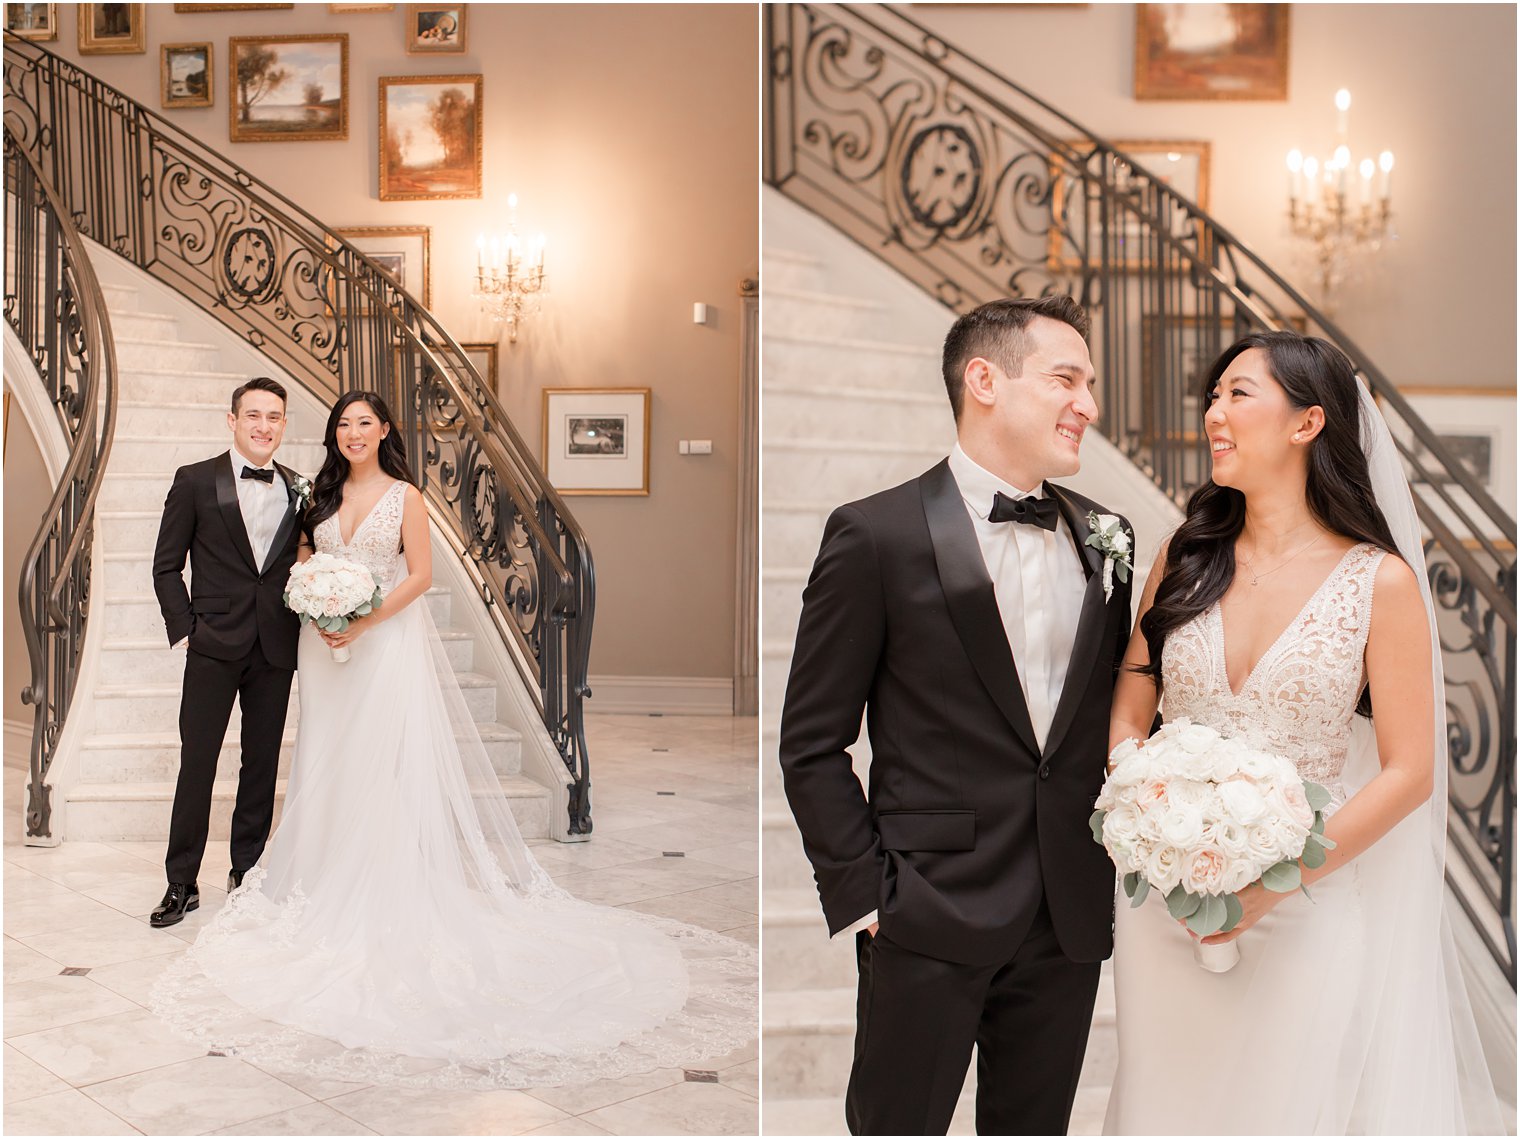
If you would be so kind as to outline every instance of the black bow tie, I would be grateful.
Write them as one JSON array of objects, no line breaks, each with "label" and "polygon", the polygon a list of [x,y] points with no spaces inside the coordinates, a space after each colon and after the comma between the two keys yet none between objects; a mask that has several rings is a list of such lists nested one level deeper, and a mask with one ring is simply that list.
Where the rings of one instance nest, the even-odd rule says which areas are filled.
[{"label": "black bow tie", "polygon": [[995,523],[1012,522],[1038,526],[1052,532],[1056,532],[1059,516],[1059,509],[1054,499],[1029,497],[1013,499],[996,492],[988,520]]},{"label": "black bow tie", "polygon": [[255,468],[244,465],[240,478],[245,479],[252,479],[272,484],[275,471],[271,468]]}]

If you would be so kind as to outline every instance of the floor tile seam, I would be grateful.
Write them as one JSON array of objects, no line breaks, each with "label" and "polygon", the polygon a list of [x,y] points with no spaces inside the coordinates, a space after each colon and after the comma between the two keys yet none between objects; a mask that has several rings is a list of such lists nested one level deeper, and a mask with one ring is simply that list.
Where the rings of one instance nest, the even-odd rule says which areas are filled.
[{"label": "floor tile seam", "polygon": [[[133,1009],[119,1009],[113,1012],[87,1017],[21,1033],[11,1036],[4,1037],[3,1043],[16,1048],[15,1041],[26,1036],[31,1036],[54,1031],[64,1028],[70,1028],[135,1011],[151,1011],[147,1006],[119,994],[98,982],[93,982],[99,987],[111,995],[127,1001],[135,1006]],[[16,1050],[33,1062],[51,1072],[42,1062],[27,1054],[18,1047]],[[65,1077],[54,1072],[57,1077],[70,1083],[70,1086],[79,1087],[83,1085],[74,1085]],[[177,1063],[184,1061],[173,1061]]]},{"label": "floor tile seam", "polygon": [[83,1095],[98,1107],[112,1117],[116,1119],[133,1134],[145,1135],[149,1133],[134,1124],[81,1088],[71,1088],[71,1090]]}]

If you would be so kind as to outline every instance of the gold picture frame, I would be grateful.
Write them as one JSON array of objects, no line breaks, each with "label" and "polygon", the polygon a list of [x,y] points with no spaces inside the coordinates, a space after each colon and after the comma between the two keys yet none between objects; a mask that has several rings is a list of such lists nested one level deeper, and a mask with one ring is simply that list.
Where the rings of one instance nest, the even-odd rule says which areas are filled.
[{"label": "gold picture frame", "polygon": [[[1206,213],[1209,207],[1211,143],[1203,140],[1144,140],[1111,140],[1113,148],[1136,159],[1158,180],[1172,186]],[[1082,262],[1062,231],[1053,224],[1047,236],[1047,268],[1056,271],[1070,271],[1081,267]],[[1070,185],[1076,177],[1066,173],[1063,161],[1052,154],[1049,165],[1053,183],[1051,213],[1052,219],[1061,218]],[[1145,270],[1151,268],[1149,261],[1126,258],[1118,267],[1124,270]],[[1197,237],[1200,251],[1204,242],[1205,226],[1200,220],[1197,224]],[[1067,146],[1081,150],[1086,144],[1079,140],[1069,140]],[[1088,236],[1088,249],[1093,249],[1091,232]],[[1090,256],[1089,264],[1097,261]]]},{"label": "gold picture frame", "polygon": [[[161,108],[176,109],[209,107],[214,104],[214,45],[210,42],[196,43],[167,43],[161,45]],[[192,65],[199,54],[202,66],[197,70]],[[187,70],[185,60],[190,64]]]},{"label": "gold picture frame", "polygon": [[[332,233],[343,238],[377,263],[397,286],[420,300],[424,308],[431,307],[430,228],[425,226],[360,226],[335,228]],[[345,310],[335,286],[330,292],[330,302],[340,315]]]},{"label": "gold picture frame", "polygon": [[[229,91],[228,102],[229,136],[232,142],[340,141],[348,138],[349,99],[348,66],[349,39],[346,33],[234,36],[228,40]],[[335,81],[339,87],[336,106],[330,106],[326,85]],[[253,118],[258,103],[266,103],[259,123]],[[265,102],[277,94],[284,102]],[[285,68],[299,69],[293,76]],[[291,102],[299,91],[299,101]]]},{"label": "gold picture frame", "polygon": [[394,3],[328,3],[328,11],[333,14],[351,14],[388,12],[393,11],[396,6]]},{"label": "gold picture frame", "polygon": [[142,54],[146,52],[146,3],[80,3],[78,7],[78,24],[77,33],[78,49],[81,54]]},{"label": "gold picture frame", "polygon": [[565,496],[648,496],[650,492],[649,469],[652,390],[648,388],[543,388],[542,453],[544,470],[551,483]]},{"label": "gold picture frame", "polygon": [[407,4],[406,49],[407,54],[463,54],[466,50],[466,4]]},{"label": "gold picture frame", "polygon": [[[482,78],[481,74],[386,77],[379,78],[379,148],[378,197],[385,201],[476,199],[483,197]],[[442,153],[443,159],[426,164],[408,164],[404,139],[419,137],[430,143],[429,153]],[[448,126],[440,131],[438,110],[446,99],[449,104]]]},{"label": "gold picture frame", "polygon": [[173,8],[176,13],[235,12],[261,10],[287,10],[296,8],[294,3],[174,3]]},{"label": "gold picture frame", "polygon": [[19,38],[37,41],[56,41],[58,37],[56,3],[4,3],[4,29]]},{"label": "gold picture frame", "polygon": [[499,344],[495,342],[477,342],[465,343],[461,342],[460,347],[493,393],[498,393],[499,373]]},{"label": "gold picture frame", "polygon": [[1289,3],[1201,5],[1136,4],[1134,94],[1137,100],[1172,101],[1286,101],[1288,93]]}]

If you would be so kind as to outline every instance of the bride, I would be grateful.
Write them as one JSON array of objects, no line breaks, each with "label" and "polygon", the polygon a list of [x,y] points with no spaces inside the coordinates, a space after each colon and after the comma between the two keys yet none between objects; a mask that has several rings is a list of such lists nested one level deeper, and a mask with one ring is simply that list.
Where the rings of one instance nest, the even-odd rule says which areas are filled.
[{"label": "bride", "polygon": [[1115,971],[1119,1057],[1105,1133],[1316,1134],[1455,1134],[1499,1132],[1500,1123],[1442,908],[1446,800],[1440,659],[1413,504],[1387,428],[1344,354],[1323,340],[1276,331],[1250,335],[1230,347],[1213,367],[1203,387],[1213,470],[1153,567],[1112,705],[1111,744],[1148,735],[1158,707],[1289,758],[1333,795],[1325,832],[1336,844],[1323,867],[1302,873],[1309,893],[1278,894],[1254,883],[1239,895],[1245,916],[1231,932],[1204,940],[1238,943],[1239,964],[1219,975],[1195,964],[1190,933],[1155,895],[1136,909],[1121,902],[1116,919]]},{"label": "bride", "polygon": [[[299,643],[299,727],[282,819],[263,859],[154,990],[153,1010],[209,1048],[285,1069],[338,1079],[451,1087],[520,1087],[582,1082],[691,1063],[731,1051],[754,1040],[755,959],[752,949],[720,935],[641,914],[579,902],[553,884],[524,845],[422,598],[432,582],[428,517],[390,413],[379,395],[353,391],[339,400],[326,423],[326,460],[314,486],[300,559],[318,550],[365,564],[383,589],[383,605],[334,636],[305,625]],[[352,659],[338,664],[329,649],[349,645]]]}]

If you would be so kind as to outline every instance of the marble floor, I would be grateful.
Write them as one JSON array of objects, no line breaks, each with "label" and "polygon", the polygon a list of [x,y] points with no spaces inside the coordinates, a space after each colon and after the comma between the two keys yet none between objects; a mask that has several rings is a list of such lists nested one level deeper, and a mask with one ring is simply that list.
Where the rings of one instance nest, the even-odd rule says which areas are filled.
[{"label": "marble floor", "polygon": [[[758,1128],[758,1051],[754,1045],[707,1063],[703,1071],[666,1070],[574,1087],[463,1093],[370,1086],[279,1075],[238,1059],[207,1054],[180,1039],[144,1007],[159,971],[193,938],[226,896],[210,884],[226,881],[226,843],[209,845],[201,879],[202,908],[170,930],[152,930],[145,917],[163,892],[162,847],[155,843],[68,843],[52,849],[22,845],[25,772],[8,761],[4,772],[4,1131],[14,1135],[240,1134],[517,1135],[755,1135]],[[588,729],[593,766],[595,837],[583,845],[534,840],[535,854],[561,885],[586,899],[688,921],[758,944],[756,719],[720,717],[590,715]]]}]

